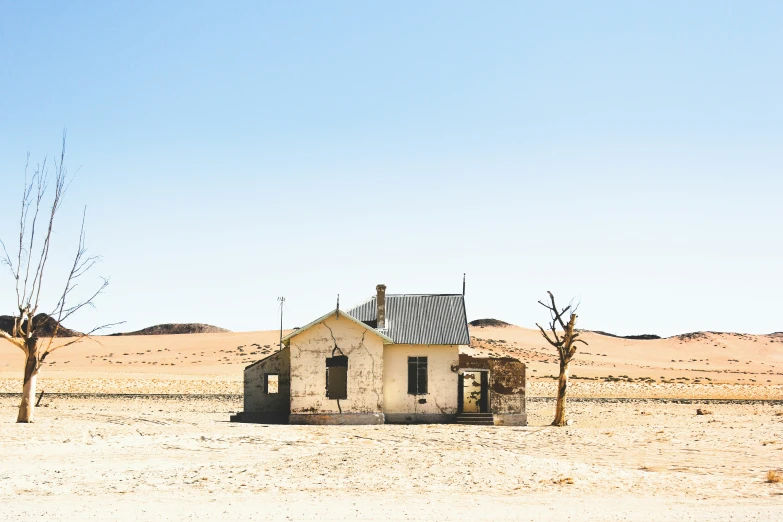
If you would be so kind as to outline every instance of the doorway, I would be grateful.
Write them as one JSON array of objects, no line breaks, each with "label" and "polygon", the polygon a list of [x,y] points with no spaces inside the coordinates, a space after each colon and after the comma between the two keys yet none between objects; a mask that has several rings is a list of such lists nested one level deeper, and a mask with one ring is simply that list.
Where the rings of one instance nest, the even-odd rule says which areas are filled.
[{"label": "doorway", "polygon": [[458,378],[458,413],[490,413],[489,388],[489,370],[484,370],[464,369],[459,371]]}]

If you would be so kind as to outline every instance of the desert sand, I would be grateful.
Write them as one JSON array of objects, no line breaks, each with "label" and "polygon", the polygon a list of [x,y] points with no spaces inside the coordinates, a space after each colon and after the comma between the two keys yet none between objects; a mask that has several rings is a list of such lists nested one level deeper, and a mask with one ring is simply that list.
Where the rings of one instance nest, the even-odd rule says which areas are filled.
[{"label": "desert sand", "polygon": [[[725,333],[698,333],[657,340],[630,340],[586,332],[581,335],[590,345],[580,348],[571,367],[573,397],[646,397],[783,399],[783,334],[757,335]],[[243,367],[272,353],[277,349],[279,331],[141,336],[96,337],[96,342],[84,342],[53,353],[39,379],[39,388],[48,392],[91,393],[241,393]],[[464,351],[473,355],[516,357],[527,364],[531,396],[554,395],[553,377],[558,373],[556,354],[536,330],[511,326],[503,328],[471,327],[472,345]],[[0,393],[15,393],[21,389],[22,353],[9,344],[0,346]]]},{"label": "desert sand", "polygon": [[[0,348],[0,495],[1,519],[226,520],[244,519],[299,520],[531,520],[554,519],[593,520],[773,520],[783,511],[783,483],[766,483],[766,473],[783,467],[783,335],[708,334],[649,341],[626,340],[585,332],[589,345],[577,358],[569,405],[571,427],[548,427],[554,408],[554,354],[534,330],[511,328],[473,328],[471,353],[515,356],[528,363],[529,427],[482,427],[454,425],[325,427],[248,425],[227,422],[230,412],[241,410],[242,367],[274,351],[278,332],[260,332],[100,338],[101,345],[86,343],[58,351],[41,374],[39,389],[46,390],[33,425],[14,424],[21,381],[22,354],[11,345]],[[695,415],[698,407],[712,414]]]}]

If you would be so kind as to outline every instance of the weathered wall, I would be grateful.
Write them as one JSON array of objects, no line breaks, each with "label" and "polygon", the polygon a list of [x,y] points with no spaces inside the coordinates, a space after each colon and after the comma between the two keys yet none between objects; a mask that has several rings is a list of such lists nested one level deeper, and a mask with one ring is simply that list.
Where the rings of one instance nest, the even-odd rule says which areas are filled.
[{"label": "weathered wall", "polygon": [[[412,422],[421,421],[444,422],[450,420],[457,412],[457,373],[459,358],[459,347],[455,345],[416,345],[394,344],[384,346],[384,363],[383,382],[384,410],[388,422]],[[408,395],[408,356],[426,356],[428,360],[428,393],[424,395]]]},{"label": "weathered wall", "polygon": [[[290,339],[291,411],[292,422],[306,422],[300,418],[304,414],[381,414],[383,410],[383,339],[372,331],[362,327],[344,316],[331,316]],[[326,358],[341,354],[348,357],[347,399],[336,400],[326,398]]]},{"label": "weathered wall", "polygon": [[[287,416],[289,412],[290,396],[290,351],[287,347],[247,367],[244,372],[244,413],[243,418],[248,419],[255,417],[261,419],[265,416],[253,415],[255,413],[271,413],[270,420],[274,417],[279,416],[281,421],[287,421]],[[265,394],[264,383],[264,374],[279,374],[278,394]]]},{"label": "weathered wall", "polygon": [[516,359],[510,358],[476,358],[463,354],[459,354],[459,365],[461,369],[468,369],[472,368],[489,370],[490,408],[496,419],[496,424],[521,424],[526,423],[525,381],[525,365]]}]

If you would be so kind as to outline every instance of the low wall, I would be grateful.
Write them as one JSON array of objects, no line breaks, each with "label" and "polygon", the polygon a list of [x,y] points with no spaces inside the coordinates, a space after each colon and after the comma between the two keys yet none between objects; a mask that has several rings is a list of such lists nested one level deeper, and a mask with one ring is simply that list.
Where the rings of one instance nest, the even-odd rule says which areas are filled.
[{"label": "low wall", "polygon": [[459,361],[460,369],[484,369],[489,370],[490,411],[497,415],[512,415],[525,416],[526,410],[525,400],[526,396],[526,369],[525,364],[514,358],[484,358],[474,357],[464,354],[459,354]]},{"label": "low wall", "polygon": [[417,414],[395,413],[386,413],[385,415],[387,424],[441,424],[454,423],[456,420],[456,414]]},{"label": "low wall", "polygon": [[494,425],[499,426],[527,426],[527,414],[493,414]]},{"label": "low wall", "polygon": [[290,414],[288,420],[290,424],[311,425],[361,425],[384,424],[385,420],[383,413],[351,413],[341,414]]},{"label": "low wall", "polygon": [[240,412],[230,417],[231,422],[253,423],[262,424],[288,424],[288,416],[287,412],[279,413],[281,412],[248,412]]}]

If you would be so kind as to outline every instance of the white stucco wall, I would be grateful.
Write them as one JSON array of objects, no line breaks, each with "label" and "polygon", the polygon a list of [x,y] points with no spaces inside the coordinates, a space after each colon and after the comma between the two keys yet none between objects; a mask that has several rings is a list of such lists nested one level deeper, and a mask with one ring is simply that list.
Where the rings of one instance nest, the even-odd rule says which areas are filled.
[{"label": "white stucco wall", "polygon": [[[458,378],[456,370],[459,364],[459,345],[416,345],[394,344],[384,346],[383,357],[384,361],[383,382],[384,412],[395,414],[456,414],[458,404]],[[426,356],[428,360],[428,393],[424,395],[408,395],[408,356]],[[421,404],[419,399],[425,399],[427,403]]]},{"label": "white stucco wall", "polygon": [[[292,414],[357,413],[381,413],[383,409],[383,372],[384,364],[383,339],[371,330],[364,327],[345,317],[331,315],[322,321],[290,339],[290,374],[291,378],[290,405]],[[347,398],[339,401],[326,398],[326,357],[332,357],[335,343],[340,350],[333,353],[348,356],[348,371]]]},{"label": "white stucco wall", "polygon": [[[286,348],[246,368],[244,372],[244,412],[268,412],[288,413],[290,382],[289,378],[290,350]],[[279,378],[278,394],[266,394],[264,387],[264,374],[277,374]]]}]

